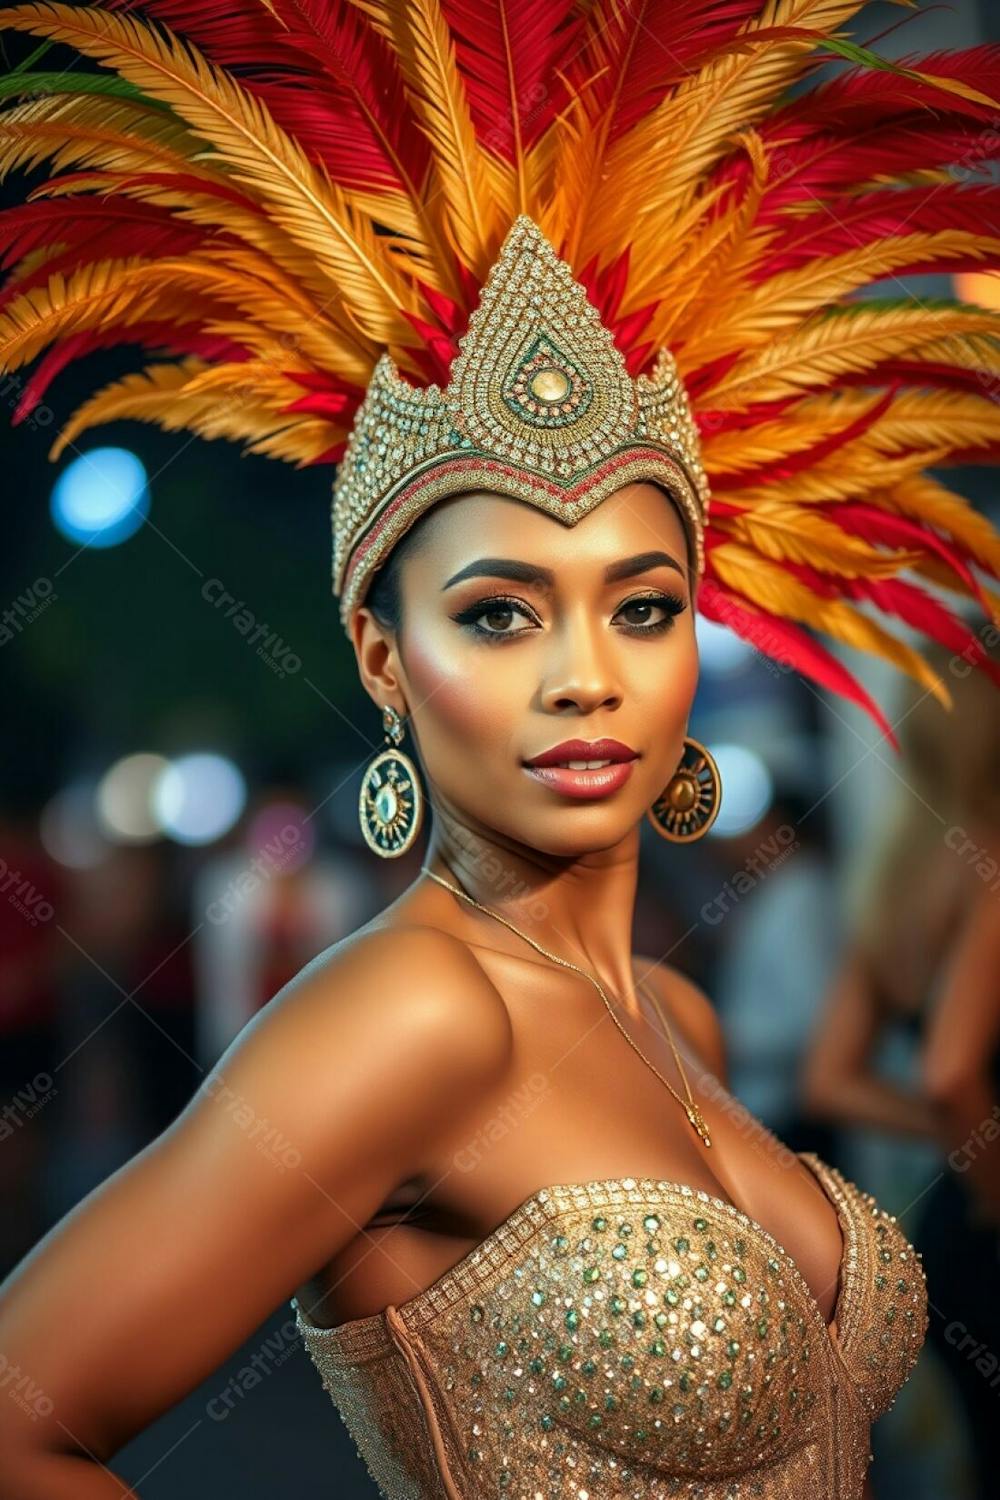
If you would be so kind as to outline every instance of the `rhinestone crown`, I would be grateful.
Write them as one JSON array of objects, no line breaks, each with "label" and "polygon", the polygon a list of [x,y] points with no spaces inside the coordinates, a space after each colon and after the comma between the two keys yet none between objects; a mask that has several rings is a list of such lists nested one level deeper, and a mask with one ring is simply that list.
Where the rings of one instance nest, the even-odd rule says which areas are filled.
[{"label": "rhinestone crown", "polygon": [[334,585],[345,630],[376,569],[408,528],[437,500],[480,488],[527,502],[572,525],[620,487],[643,478],[661,483],[677,502],[688,536],[696,580],[704,567],[703,531],[709,504],[708,483],[701,463],[697,430],[672,353],[661,348],[651,375],[632,379],[609,331],[586,292],[535,223],[524,214],[514,221],[487,279],[443,391],[435,383],[420,389],[403,380],[388,352],[379,358],[355,420],[333,491]]}]

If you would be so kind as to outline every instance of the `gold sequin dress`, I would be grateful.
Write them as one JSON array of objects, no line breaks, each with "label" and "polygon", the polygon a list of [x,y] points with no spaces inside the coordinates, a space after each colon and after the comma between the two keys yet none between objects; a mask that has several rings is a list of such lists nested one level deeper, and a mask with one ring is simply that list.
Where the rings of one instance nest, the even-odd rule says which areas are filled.
[{"label": "gold sequin dress", "polygon": [[868,1463],[870,1423],[890,1405],[916,1359],[927,1325],[925,1283],[919,1259],[895,1222],[873,1200],[813,1155],[802,1155],[839,1211],[844,1247],[836,1312],[836,1342],[797,1265],[765,1229],[732,1205],[695,1189],[663,1180],[620,1178],[543,1188],[518,1207],[492,1234],[423,1292],[404,1303],[327,1330],[313,1325],[293,1297],[299,1332],[373,1479],[385,1500],[654,1500],[674,1495],[689,1500],[859,1500]]}]

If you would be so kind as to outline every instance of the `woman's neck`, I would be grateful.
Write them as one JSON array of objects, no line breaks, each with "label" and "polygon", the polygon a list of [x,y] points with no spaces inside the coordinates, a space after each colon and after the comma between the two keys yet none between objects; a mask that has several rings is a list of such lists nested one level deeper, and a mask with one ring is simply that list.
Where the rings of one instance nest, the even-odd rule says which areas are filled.
[{"label": "woman's neck", "polygon": [[[618,846],[576,857],[552,855],[503,841],[500,836],[453,825],[444,826],[436,818],[424,866],[508,921],[542,947],[595,975],[621,1003],[637,1006],[632,969],[632,927],[637,881],[639,830],[636,826]],[[459,904],[479,942],[514,953],[528,953],[528,944],[495,920],[461,900]],[[456,901],[433,882],[427,883],[445,899]]]}]

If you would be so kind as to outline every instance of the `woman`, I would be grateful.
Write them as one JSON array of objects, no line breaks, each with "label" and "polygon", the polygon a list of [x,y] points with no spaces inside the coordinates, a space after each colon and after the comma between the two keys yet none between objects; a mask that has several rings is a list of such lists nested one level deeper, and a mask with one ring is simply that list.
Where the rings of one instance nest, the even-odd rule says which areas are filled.
[{"label": "woman", "polygon": [[[914,1236],[923,1253],[934,1316],[929,1334],[965,1408],[981,1499],[993,1494],[1000,1453],[996,1423],[996,1361],[988,1355],[1000,1346],[1000,1322],[994,1290],[1000,1257],[1000,1015],[1000,808],[995,769],[1000,761],[1000,705],[988,681],[961,658],[936,648],[928,654],[952,684],[956,707],[954,729],[914,690],[905,694],[899,718],[904,757],[893,816],[868,861],[858,895],[854,938],[814,1039],[806,1081],[806,1098],[814,1113],[830,1121],[930,1139],[940,1146],[942,1158],[916,1208]],[[893,1032],[909,1033],[917,1042],[917,1080],[910,1087],[885,1076],[878,1066],[879,1045]]]},{"label": "woman", "polygon": [[[869,599],[975,648],[970,631],[896,573],[915,564],[988,602],[966,559],[1000,569],[996,534],[921,468],[997,439],[996,411],[969,371],[999,365],[987,310],[849,307],[846,296],[887,268],[996,259],[978,198],[934,180],[954,228],[939,234],[924,180],[907,203],[915,236],[881,203],[860,252],[806,216],[818,171],[842,214],[859,215],[858,164],[844,120],[872,113],[889,134],[867,156],[873,173],[910,179],[921,130],[993,149],[981,52],[953,56],[933,74],[865,67],[764,115],[857,5],[691,6],[650,21],[642,6],[463,7],[449,3],[195,8],[162,0],[144,9],[186,37],[114,13],[35,5],[2,12],[0,22],[111,65],[118,87],[45,94],[14,106],[8,160],[85,165],[56,191],[82,195],[79,235],[61,203],[7,217],[21,280],[0,319],[0,357],[13,369],[55,341],[19,405],[35,402],[61,359],[121,336],[180,355],[105,389],[69,420],[56,449],[99,420],[129,415],[231,437],[297,462],[335,461],[334,580],[342,621],[389,743],[366,770],[358,812],[372,850],[390,858],[413,846],[427,799],[434,815],[423,875],[375,920],[310,963],[239,1035],[180,1119],[50,1234],[6,1287],[0,1345],[44,1390],[51,1412],[0,1414],[4,1492],[38,1498],[119,1493],[103,1465],[124,1441],[202,1379],[285,1297],[372,1474],[386,1496],[587,1496],[862,1495],[871,1421],[891,1400],[918,1353],[926,1318],[922,1273],[898,1226],[822,1162],[750,1142],[726,1096],[721,1043],[709,1001],[671,965],[630,953],[640,821],[683,843],[709,828],[721,791],[710,755],[685,733],[697,678],[695,606],[810,678],[880,711],[801,621],[885,654],[948,702],[925,662],[849,601]],[[858,371],[919,389],[857,393]],[[118,1264],[111,1308],[92,1296]],[[422,765],[399,748],[408,723]]]}]

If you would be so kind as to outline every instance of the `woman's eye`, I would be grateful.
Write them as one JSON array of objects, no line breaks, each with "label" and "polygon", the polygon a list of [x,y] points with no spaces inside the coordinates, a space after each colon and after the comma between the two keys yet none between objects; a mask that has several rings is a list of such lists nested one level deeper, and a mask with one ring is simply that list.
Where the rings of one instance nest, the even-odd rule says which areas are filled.
[{"label": "woman's eye", "polygon": [[536,623],[523,606],[512,599],[498,598],[477,602],[454,617],[458,623],[470,626],[474,632],[482,637],[507,637],[524,633],[523,629],[513,630],[508,628],[513,617],[519,615],[531,624]]},{"label": "woman's eye", "polygon": [[[675,595],[643,596],[627,602],[619,610],[618,614],[630,613],[632,618],[624,622],[627,630],[635,634],[658,634],[670,628],[674,618],[686,609],[686,603]],[[658,611],[660,618],[655,617]]]}]

